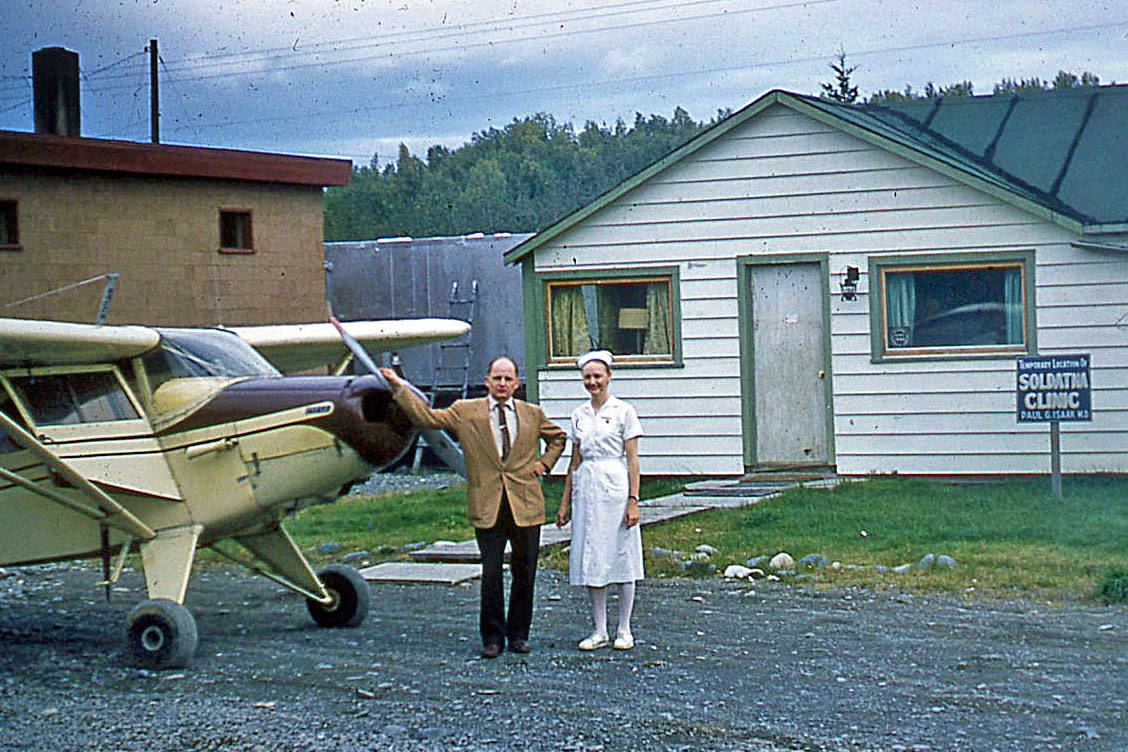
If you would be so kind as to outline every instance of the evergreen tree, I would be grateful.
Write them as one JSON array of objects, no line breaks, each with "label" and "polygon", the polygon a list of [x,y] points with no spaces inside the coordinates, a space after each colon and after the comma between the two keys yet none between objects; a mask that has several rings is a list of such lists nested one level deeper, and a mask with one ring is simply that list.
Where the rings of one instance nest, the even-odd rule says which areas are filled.
[{"label": "evergreen tree", "polygon": [[846,66],[846,52],[841,48],[835,62],[828,64],[835,75],[835,81],[830,83],[825,82],[821,84],[823,91],[822,97],[831,100],[843,103],[852,103],[856,101],[858,96],[858,87],[852,84],[851,75],[859,66]]}]

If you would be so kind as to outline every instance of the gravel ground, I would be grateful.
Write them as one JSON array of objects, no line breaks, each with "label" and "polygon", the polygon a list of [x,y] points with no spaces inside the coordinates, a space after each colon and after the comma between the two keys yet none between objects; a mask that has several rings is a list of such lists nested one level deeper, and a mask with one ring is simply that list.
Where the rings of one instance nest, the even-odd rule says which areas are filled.
[{"label": "gravel ground", "polygon": [[428,488],[443,488],[461,484],[465,480],[456,473],[424,467],[419,473],[413,473],[405,468],[385,473],[375,473],[364,482],[355,486],[350,490],[351,494],[379,495],[384,493],[403,492]]},{"label": "gravel ground", "polygon": [[540,570],[532,654],[481,660],[476,632],[477,585],[373,584],[371,616],[356,629],[324,630],[313,627],[300,600],[263,579],[213,566],[195,573],[186,602],[199,622],[198,656],[187,670],[151,673],[128,665],[122,632],[127,611],[142,595],[142,577],[127,571],[110,605],[102,599],[96,568],[66,564],[9,571],[0,582],[0,750],[590,750],[1007,750],[1128,750],[1128,609],[1015,603],[967,604],[954,599],[857,590],[814,591],[773,584],[711,580],[647,581],[640,587],[635,621],[636,649],[582,654],[574,646],[586,633],[586,601],[558,572]]}]

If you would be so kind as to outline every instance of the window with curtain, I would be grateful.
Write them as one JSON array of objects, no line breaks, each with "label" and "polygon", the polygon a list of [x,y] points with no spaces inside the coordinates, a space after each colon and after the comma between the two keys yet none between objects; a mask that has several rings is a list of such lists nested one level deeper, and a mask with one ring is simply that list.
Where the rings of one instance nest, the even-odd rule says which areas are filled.
[{"label": "window with curtain", "polygon": [[669,277],[649,278],[631,279],[600,279],[551,282],[547,283],[548,335],[550,361],[568,361],[591,349],[607,349],[617,356],[634,361],[672,361],[674,354],[674,330],[671,281]]},{"label": "window with curtain", "polygon": [[884,349],[886,354],[907,354],[919,352],[976,351],[1025,351],[1027,345],[1024,267],[1021,262],[973,265],[882,268],[880,275],[884,325]]}]

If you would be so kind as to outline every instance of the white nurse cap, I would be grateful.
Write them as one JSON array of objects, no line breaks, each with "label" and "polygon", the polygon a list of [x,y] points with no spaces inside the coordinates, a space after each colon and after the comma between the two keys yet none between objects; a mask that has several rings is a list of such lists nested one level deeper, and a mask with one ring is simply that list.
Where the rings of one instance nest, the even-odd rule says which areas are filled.
[{"label": "white nurse cap", "polygon": [[594,350],[581,355],[577,360],[577,366],[582,369],[587,364],[593,361],[598,361],[604,363],[609,369],[613,361],[612,353],[606,350]]}]

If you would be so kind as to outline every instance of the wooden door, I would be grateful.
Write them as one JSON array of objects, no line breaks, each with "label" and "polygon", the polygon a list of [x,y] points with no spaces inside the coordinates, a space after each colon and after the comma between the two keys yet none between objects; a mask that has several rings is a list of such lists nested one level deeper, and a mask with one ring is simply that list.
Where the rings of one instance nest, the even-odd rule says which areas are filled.
[{"label": "wooden door", "polygon": [[829,461],[827,438],[826,341],[823,312],[824,291],[819,263],[755,264],[750,270],[755,419],[755,462],[757,466],[827,465]]}]

